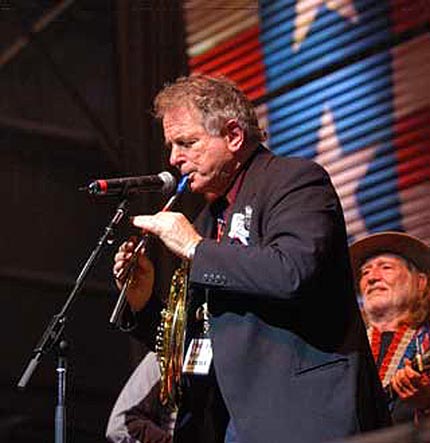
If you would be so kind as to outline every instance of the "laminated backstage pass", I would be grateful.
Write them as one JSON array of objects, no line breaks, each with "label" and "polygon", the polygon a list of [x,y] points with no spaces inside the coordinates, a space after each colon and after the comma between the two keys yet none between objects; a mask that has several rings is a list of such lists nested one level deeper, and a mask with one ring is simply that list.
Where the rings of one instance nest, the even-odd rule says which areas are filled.
[{"label": "laminated backstage pass", "polygon": [[189,374],[208,375],[213,355],[212,348],[210,338],[195,338],[192,339],[187,351],[184,362],[183,367],[183,373]]}]

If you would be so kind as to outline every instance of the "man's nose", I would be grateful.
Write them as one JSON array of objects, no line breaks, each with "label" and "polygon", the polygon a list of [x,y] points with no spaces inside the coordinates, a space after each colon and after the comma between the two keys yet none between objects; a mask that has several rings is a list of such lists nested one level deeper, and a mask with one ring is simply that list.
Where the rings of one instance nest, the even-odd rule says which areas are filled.
[{"label": "man's nose", "polygon": [[180,150],[177,146],[173,145],[170,152],[169,162],[171,166],[177,167],[179,165],[180,161]]},{"label": "man's nose", "polygon": [[371,283],[377,281],[379,281],[381,278],[381,270],[377,267],[374,268],[370,270],[369,271],[367,277],[368,282]]}]

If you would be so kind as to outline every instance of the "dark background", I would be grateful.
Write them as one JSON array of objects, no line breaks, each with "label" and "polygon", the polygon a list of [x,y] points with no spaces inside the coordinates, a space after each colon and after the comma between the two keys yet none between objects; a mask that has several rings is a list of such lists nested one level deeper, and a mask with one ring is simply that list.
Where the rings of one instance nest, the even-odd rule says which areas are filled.
[{"label": "dark background", "polygon": [[[156,173],[168,168],[158,126],[152,119],[149,110],[153,96],[163,83],[187,72],[181,11],[176,1],[83,0],[79,1],[0,0],[0,183],[2,208],[1,212],[0,287],[0,442],[54,442],[54,413],[56,401],[56,354],[51,352],[44,356],[23,392],[18,392],[16,385],[49,321],[63,306],[84,263],[100,238],[118,203],[115,199],[92,199],[77,189],[94,178]],[[70,344],[67,395],[68,441],[81,443],[104,441],[104,430],[111,407],[122,385],[139,359],[142,349],[127,336],[111,327],[108,322],[117,294],[111,279],[112,257],[117,246],[130,231],[125,222],[115,236],[115,245],[106,247],[69,312],[65,335]],[[144,194],[131,203],[131,213],[152,213],[162,206],[164,197],[158,194]],[[155,245],[154,256],[161,276],[157,284],[160,291],[165,291],[172,266],[163,250]],[[180,209],[192,212],[196,202],[186,198]]]}]

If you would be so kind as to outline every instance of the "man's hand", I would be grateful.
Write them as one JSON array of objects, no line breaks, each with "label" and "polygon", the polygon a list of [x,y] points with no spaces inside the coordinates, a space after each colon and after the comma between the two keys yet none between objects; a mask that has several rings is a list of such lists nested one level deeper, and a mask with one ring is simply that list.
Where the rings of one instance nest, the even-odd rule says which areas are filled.
[{"label": "man's hand", "polygon": [[426,373],[421,374],[413,369],[410,361],[406,359],[405,362],[405,367],[397,371],[391,379],[391,386],[398,395],[401,400],[406,402],[415,408],[422,409],[426,409],[430,407],[430,378]]},{"label": "man's hand", "polygon": [[[136,265],[127,289],[126,296],[132,310],[137,311],[143,309],[151,296],[154,283],[154,268],[152,263],[144,253],[142,249],[138,254]],[[124,269],[128,266],[133,254],[131,254],[137,243],[137,239],[133,237],[120,246],[118,251],[115,255],[114,260],[113,272],[117,286],[120,290],[125,282]]]},{"label": "man's hand", "polygon": [[137,227],[142,228],[144,232],[148,232],[160,238],[167,248],[171,250],[174,254],[183,259],[190,259],[190,253],[202,239],[192,225],[182,213],[170,212],[160,212],[152,216],[137,216],[133,218],[133,225]]}]

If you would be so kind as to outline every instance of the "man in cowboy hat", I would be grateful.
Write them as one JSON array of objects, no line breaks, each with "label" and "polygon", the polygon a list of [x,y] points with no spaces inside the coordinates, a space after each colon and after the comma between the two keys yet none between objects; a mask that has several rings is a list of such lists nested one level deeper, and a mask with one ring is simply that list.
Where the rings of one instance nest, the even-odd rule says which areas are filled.
[{"label": "man in cowboy hat", "polygon": [[363,314],[366,322],[369,339],[382,384],[386,390],[394,421],[398,422],[420,417],[424,413],[430,412],[430,378],[424,369],[428,359],[426,354],[430,354],[430,330],[429,315],[430,301],[429,292],[430,248],[417,238],[400,232],[384,232],[367,236],[351,245],[350,251],[355,280],[362,298]]}]

